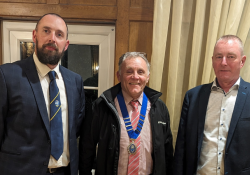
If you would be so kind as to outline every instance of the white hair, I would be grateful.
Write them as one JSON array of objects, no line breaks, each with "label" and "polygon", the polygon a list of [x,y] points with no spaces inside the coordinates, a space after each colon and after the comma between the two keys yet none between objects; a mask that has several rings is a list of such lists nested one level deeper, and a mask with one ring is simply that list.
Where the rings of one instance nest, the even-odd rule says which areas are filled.
[{"label": "white hair", "polygon": [[119,59],[119,64],[118,62],[119,68],[119,74],[121,74],[121,66],[124,61],[129,58],[133,58],[140,57],[145,61],[148,69],[148,76],[150,72],[150,65],[146,57],[146,53],[140,52],[126,52],[126,53],[122,55]]}]

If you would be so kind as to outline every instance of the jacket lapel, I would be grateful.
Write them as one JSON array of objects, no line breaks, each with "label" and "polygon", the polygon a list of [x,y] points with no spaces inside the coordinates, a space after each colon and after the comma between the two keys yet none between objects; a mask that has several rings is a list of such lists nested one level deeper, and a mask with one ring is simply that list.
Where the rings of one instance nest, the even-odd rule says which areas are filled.
[{"label": "jacket lapel", "polygon": [[65,86],[67,98],[68,106],[68,124],[69,134],[70,134],[73,124],[73,117],[71,116],[74,116],[74,112],[73,97],[73,93],[72,95],[73,90],[72,85],[74,85],[74,83],[70,78],[70,74],[69,76],[66,70],[65,72],[65,70],[61,65],[60,67],[60,71],[62,75]]},{"label": "jacket lapel", "polygon": [[50,138],[50,133],[49,120],[46,106],[43,93],[38,75],[35,64],[33,58],[33,56],[32,56],[28,58],[27,57],[27,62],[25,63],[26,69],[25,67],[24,71],[29,81],[34,94],[39,111],[46,128],[49,136]]},{"label": "jacket lapel", "polygon": [[200,111],[198,113],[198,160],[199,160],[201,148],[203,140],[203,135],[205,120],[207,108],[209,97],[210,96],[212,83],[204,85],[203,86],[200,91],[199,99],[198,104],[198,109],[196,110]]},{"label": "jacket lapel", "polygon": [[239,119],[243,109],[246,99],[246,98],[248,94],[247,86],[246,82],[242,79],[241,79],[236,100],[235,105],[232,116],[229,129],[228,134],[226,145],[226,147],[225,151],[227,151],[228,148],[232,139],[233,135],[234,132]]}]

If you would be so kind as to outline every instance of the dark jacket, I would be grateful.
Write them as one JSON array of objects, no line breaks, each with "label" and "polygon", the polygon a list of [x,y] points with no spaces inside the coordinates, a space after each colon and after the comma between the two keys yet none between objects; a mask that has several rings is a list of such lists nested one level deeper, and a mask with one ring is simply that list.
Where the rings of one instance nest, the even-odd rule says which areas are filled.
[{"label": "dark jacket", "polygon": [[[24,60],[9,64],[1,65],[0,68],[0,175],[45,175],[48,167],[51,147],[50,125],[43,93],[35,64],[32,56]],[[77,138],[79,134],[81,125],[84,115],[84,108],[85,104],[84,99],[83,82],[81,76],[61,66],[59,66],[64,82],[66,91],[68,107],[68,127],[70,162],[71,175],[78,175],[78,159]]]},{"label": "dark jacket", "polygon": [[[98,142],[98,145],[96,168],[96,174],[107,175],[117,174],[118,166],[120,144],[120,121],[118,113],[115,107],[114,99],[121,90],[121,85],[119,84],[104,92],[94,103],[92,111],[92,116],[87,116],[86,119],[84,129],[81,136],[80,143],[80,163],[79,165],[80,175],[91,175],[91,171],[94,159],[96,155],[96,146]],[[153,161],[153,174],[156,175],[172,174],[173,153],[172,140],[172,134],[170,128],[170,122],[168,110],[166,106],[159,98],[162,94],[147,87],[145,87],[144,91],[151,103],[150,116],[152,133],[153,149],[152,155]]]},{"label": "dark jacket", "polygon": [[[174,160],[174,175],[192,175],[196,174],[198,162],[200,157],[202,147],[205,119],[212,83],[208,84],[195,87],[187,92],[184,99],[176,144]],[[250,138],[250,116],[249,112],[250,100],[250,84],[241,79],[235,104],[228,133],[225,149],[224,166],[224,175],[250,175]]]}]

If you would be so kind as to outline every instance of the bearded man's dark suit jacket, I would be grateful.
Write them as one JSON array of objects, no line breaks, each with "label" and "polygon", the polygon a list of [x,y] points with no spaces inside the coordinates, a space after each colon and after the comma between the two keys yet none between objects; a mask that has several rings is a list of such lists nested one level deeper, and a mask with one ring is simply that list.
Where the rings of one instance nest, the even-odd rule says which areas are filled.
[{"label": "bearded man's dark suit jacket", "polygon": [[[47,170],[50,154],[50,125],[42,89],[35,64],[32,56],[24,60],[0,66],[0,175],[45,175]],[[71,175],[78,175],[78,158],[77,139],[78,133],[84,114],[84,95],[82,78],[77,74],[61,66],[60,69],[64,82],[66,91],[68,106],[68,117],[70,164]]]},{"label": "bearded man's dark suit jacket", "polygon": [[[174,175],[192,175],[196,174],[198,163],[200,156],[203,139],[203,135],[205,120],[206,113],[208,102],[211,90],[212,83],[196,87],[188,91],[185,96],[182,109],[180,122],[175,151],[174,160]],[[235,104],[228,133],[225,150],[224,169],[224,173],[227,175],[250,175],[250,92],[250,84],[241,79]]]}]

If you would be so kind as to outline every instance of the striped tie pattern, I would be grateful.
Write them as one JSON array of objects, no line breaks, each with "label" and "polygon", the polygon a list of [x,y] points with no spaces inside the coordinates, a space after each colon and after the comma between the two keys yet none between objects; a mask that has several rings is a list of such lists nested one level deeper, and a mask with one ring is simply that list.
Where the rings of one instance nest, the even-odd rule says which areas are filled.
[{"label": "striped tie pattern", "polygon": [[[139,164],[140,148],[140,134],[135,141],[135,145],[137,146],[137,149],[135,154],[130,154],[129,156],[128,171],[128,175],[138,175],[139,168]],[[136,129],[138,123],[139,117],[139,113],[140,115],[138,108],[139,102],[137,101],[131,101],[130,104],[132,107],[133,108],[131,118],[131,123],[134,130]]]},{"label": "striped tie pattern", "polygon": [[54,71],[50,71],[48,74],[50,78],[49,92],[50,96],[50,122],[51,142],[51,155],[57,160],[59,159],[63,152],[63,136],[62,119],[61,108],[60,95],[59,90],[57,86],[55,76],[56,78],[56,72]]}]

